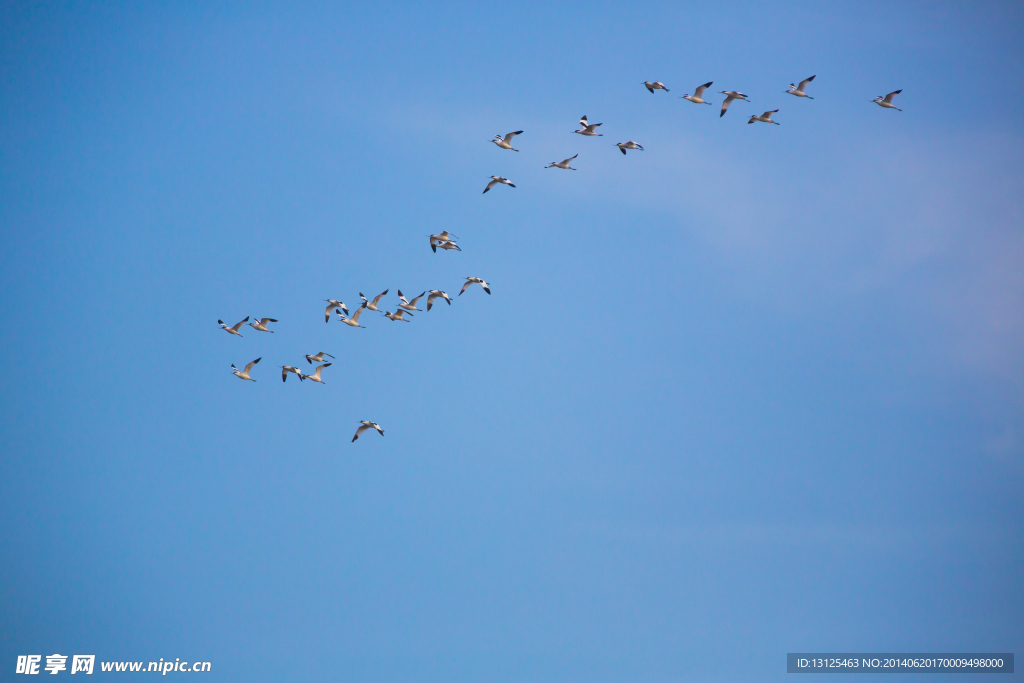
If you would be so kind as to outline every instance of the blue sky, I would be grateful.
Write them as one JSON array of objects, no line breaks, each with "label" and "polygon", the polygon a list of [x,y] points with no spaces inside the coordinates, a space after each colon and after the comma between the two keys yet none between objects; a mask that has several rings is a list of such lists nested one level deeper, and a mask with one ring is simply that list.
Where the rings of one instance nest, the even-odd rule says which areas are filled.
[{"label": "blue sky", "polygon": [[[1024,651],[1024,360],[1023,9],[1016,3],[789,3],[370,6],[268,4],[5,3],[0,10],[1,356],[8,380],[0,404],[0,676],[6,681],[18,654],[95,653],[99,660],[208,659],[206,680],[491,681],[781,680],[787,651]],[[324,298],[358,303],[358,292],[457,290],[469,274],[489,280],[493,296],[476,289],[403,325],[367,313],[362,331],[322,321]],[[278,381],[277,368],[321,350],[337,356],[322,386]],[[749,94],[725,115],[677,98],[705,81]],[[252,315],[277,317],[276,333],[229,337],[215,324]],[[449,228],[463,252],[430,253],[426,235]],[[783,94],[787,84],[814,74],[810,101]],[[228,369],[259,357],[255,383],[239,382]],[[361,419],[377,420],[387,432],[349,442]],[[581,114],[604,124],[597,139],[574,135]],[[879,109],[870,99],[902,87],[898,112]],[[486,140],[522,128],[514,154]],[[778,107],[777,126],[745,124],[748,116]],[[543,167],[578,153],[575,172]],[[481,194],[490,174],[517,183]],[[613,144],[628,139],[646,148],[623,157]],[[672,92],[648,94],[641,81],[662,80]]]}]

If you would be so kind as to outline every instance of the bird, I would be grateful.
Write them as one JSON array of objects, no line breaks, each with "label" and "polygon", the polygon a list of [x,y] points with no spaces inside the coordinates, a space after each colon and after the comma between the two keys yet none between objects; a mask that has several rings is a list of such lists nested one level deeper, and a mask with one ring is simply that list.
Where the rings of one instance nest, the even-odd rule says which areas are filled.
[{"label": "bird", "polygon": [[771,115],[778,112],[777,108],[776,110],[766,111],[760,116],[752,116],[748,122],[748,124],[752,124],[756,121],[775,124],[776,125],[780,125],[779,123],[771,119]]},{"label": "bird", "polygon": [[881,107],[895,109],[898,111],[903,111],[891,103],[895,95],[900,94],[903,90],[897,90],[890,93],[883,98],[882,96],[877,96],[873,101]]},{"label": "bird", "polygon": [[495,139],[490,141],[503,149],[507,149],[518,152],[519,150],[512,148],[511,143],[512,139],[516,136],[523,133],[523,130],[513,132],[509,133],[502,138],[502,136],[498,134],[495,135]]},{"label": "bird", "polygon": [[352,443],[356,441],[362,433],[370,429],[374,429],[383,436],[385,431],[376,423],[368,421],[361,421],[361,426],[357,430],[352,439]]},{"label": "bird", "polygon": [[643,151],[643,147],[637,143],[633,141],[629,141],[624,143],[616,143],[623,155],[625,155],[627,149],[638,149]]},{"label": "bird", "polygon": [[311,375],[306,375],[300,374],[300,379],[304,380],[308,379],[315,382],[323,384],[324,383],[320,376],[322,368],[330,367],[333,363],[325,363],[316,367],[314,373]]},{"label": "bird", "polygon": [[275,319],[267,318],[262,318],[258,319],[253,319],[256,320],[248,325],[258,331],[261,331],[273,333],[275,332],[267,328],[267,323],[272,322],[279,322]]},{"label": "bird", "polygon": [[428,312],[431,308],[435,299],[439,298],[443,298],[447,303],[450,307],[451,301],[449,295],[443,291],[439,290],[429,290],[429,295],[427,301],[427,310]]},{"label": "bird", "polygon": [[397,310],[395,313],[385,312],[384,316],[393,321],[398,321],[411,322],[403,317],[406,313],[412,317],[414,317],[412,313],[408,313],[408,311],[402,310]]},{"label": "bird", "polygon": [[653,94],[655,89],[662,89],[666,92],[670,91],[660,81],[650,82],[645,81],[644,84],[647,89]]},{"label": "bird", "polygon": [[812,76],[800,82],[799,85],[790,84],[790,88],[785,92],[789,94],[800,97],[805,97],[811,99],[815,99],[804,92],[806,86],[817,76],[813,75]]},{"label": "bird", "polygon": [[218,322],[224,330],[230,334],[236,335],[242,337],[238,330],[244,324],[249,320],[249,315],[247,317],[233,326],[229,328],[222,320],[218,320]]},{"label": "bird", "polygon": [[483,193],[487,193],[492,187],[499,183],[508,185],[514,188],[517,187],[507,179],[499,176],[490,176],[492,180],[486,187]]},{"label": "bird", "polygon": [[742,93],[735,91],[719,91],[723,94],[727,94],[727,98],[723,102],[720,117],[724,116],[732,101],[736,99],[741,99],[750,102],[746,98],[747,96]]},{"label": "bird", "polygon": [[416,302],[426,294],[425,292],[409,301],[405,297],[398,289],[398,295],[401,301],[400,307],[408,311],[420,311],[416,306]]},{"label": "bird", "polygon": [[321,363],[324,359],[324,357],[329,357],[333,359],[333,356],[324,352],[320,352],[315,355],[306,355],[305,357],[308,363],[311,364],[314,362]]},{"label": "bird", "polygon": [[257,381],[250,377],[249,372],[261,360],[261,356],[245,366],[244,370],[240,371],[232,364],[231,366],[234,375],[244,380]]},{"label": "bird", "polygon": [[434,234],[429,236],[432,250],[436,253],[436,248],[439,242],[446,241],[451,241],[454,245],[454,241],[460,238],[446,230],[439,234]]},{"label": "bird", "polygon": [[461,292],[460,290],[459,297],[472,284],[479,283],[482,287],[486,293],[491,294],[489,287],[489,283],[480,278],[476,277],[466,277],[467,282],[463,286]]},{"label": "bird", "polygon": [[569,166],[569,162],[578,157],[578,154],[573,156],[560,162],[553,162],[548,166],[544,167],[547,168],[555,167],[557,168],[569,170],[578,170]]},{"label": "bird", "polygon": [[585,114],[580,120],[581,129],[573,132],[587,136],[604,136],[601,134],[594,132],[596,128],[602,125],[601,123],[589,124]]},{"label": "bird", "polygon": [[330,313],[336,308],[342,309],[345,313],[347,315],[349,311],[344,303],[340,301],[336,300],[325,300],[329,304],[325,311],[325,323],[329,321]]},{"label": "bird", "polygon": [[682,99],[686,99],[694,103],[711,105],[711,103],[703,100],[702,96],[704,92],[714,82],[709,82],[697,87],[694,95],[687,95],[681,96]]},{"label": "bird", "polygon": [[368,307],[364,300],[363,306],[362,304],[351,317],[345,317],[340,311],[336,311],[342,322],[350,326],[357,327],[363,327],[358,322],[361,312]]},{"label": "bird", "polygon": [[386,289],[385,291],[375,297],[372,302],[368,301],[366,297],[360,292],[359,295],[363,301],[363,306],[371,310],[380,312],[377,306],[380,300],[388,293],[389,289]]},{"label": "bird", "polygon": [[436,253],[436,248],[440,248],[446,250],[457,250],[462,251],[455,242],[446,240],[437,243],[435,250]]},{"label": "bird", "polygon": [[292,373],[296,374],[301,381],[304,377],[299,368],[292,366],[280,366],[282,369],[282,381],[285,382],[287,378],[287,373]]}]

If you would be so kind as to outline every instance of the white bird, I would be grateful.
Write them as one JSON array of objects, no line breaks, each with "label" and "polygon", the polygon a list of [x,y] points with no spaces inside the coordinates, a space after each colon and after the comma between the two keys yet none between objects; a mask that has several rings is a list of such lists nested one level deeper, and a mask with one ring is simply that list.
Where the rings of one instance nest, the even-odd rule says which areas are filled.
[{"label": "white bird", "polygon": [[514,188],[517,187],[507,179],[499,176],[490,176],[492,180],[486,187],[483,193],[487,193],[491,188],[500,183],[508,185]]},{"label": "white bird", "polygon": [[637,143],[633,141],[629,141],[624,143],[616,143],[623,155],[625,155],[627,149],[638,149],[643,151],[643,147]]},{"label": "white bird", "polygon": [[368,301],[366,297],[360,292],[359,295],[363,301],[363,306],[371,310],[379,312],[378,305],[379,301],[388,293],[389,289],[386,289],[385,291],[375,297],[372,302]]},{"label": "white bird", "polygon": [[601,123],[589,124],[585,114],[580,120],[581,129],[573,132],[583,135],[590,136],[600,136],[604,135],[595,132],[596,128],[602,125]]},{"label": "white bird", "polygon": [[244,324],[249,320],[249,315],[247,317],[233,326],[229,328],[222,320],[218,320],[218,322],[224,330],[230,334],[236,335],[241,337],[242,336],[239,332],[240,327]]},{"label": "white bird", "polygon": [[342,322],[350,326],[357,327],[363,327],[358,322],[360,316],[363,310],[367,308],[367,304],[364,302],[351,317],[345,317],[339,310],[337,313],[341,321]]},{"label": "white bird", "polygon": [[509,133],[502,138],[502,136],[497,134],[495,136],[496,139],[490,141],[503,149],[509,149],[518,152],[519,150],[512,148],[511,143],[512,139],[516,136],[523,133],[523,130],[513,132]]},{"label": "white bird", "polygon": [[329,304],[325,311],[325,323],[329,321],[330,314],[336,307],[341,309],[345,312],[346,316],[349,312],[346,306],[343,302],[336,300],[325,300]]},{"label": "white bird", "polygon": [[482,287],[486,293],[491,294],[489,287],[489,283],[480,278],[476,277],[466,277],[467,282],[463,286],[461,292],[460,290],[459,297],[472,284],[479,283]]},{"label": "white bird", "polygon": [[439,242],[448,241],[454,243],[459,238],[446,230],[439,234],[434,234],[429,236],[432,250],[436,253],[436,248]]},{"label": "white bird", "polygon": [[647,89],[653,94],[655,89],[662,89],[666,92],[670,91],[660,81],[650,82],[645,81],[644,84]]},{"label": "white bird", "polygon": [[548,166],[544,168],[556,167],[557,168],[569,170],[578,170],[569,166],[569,163],[574,159],[578,157],[578,154],[573,156],[560,162],[553,162]]},{"label": "white bird", "polygon": [[452,241],[442,241],[437,243],[435,250],[436,253],[436,248],[440,248],[444,250],[457,250],[462,251],[460,247],[456,243]]},{"label": "white bird", "polygon": [[723,102],[720,114],[720,117],[724,116],[732,101],[736,99],[740,99],[749,102],[746,95],[737,91],[719,91],[723,94],[727,94],[727,98]]},{"label": "white bird", "polygon": [[694,103],[711,105],[711,103],[703,100],[702,96],[704,92],[714,82],[709,82],[697,87],[694,95],[685,95],[680,97]]},{"label": "white bird", "polygon": [[765,111],[761,116],[752,116],[748,122],[749,125],[757,121],[779,125],[778,122],[772,120],[771,115],[778,112],[778,110]]},{"label": "white bird", "polygon": [[333,363],[326,363],[320,365],[316,367],[314,373],[311,375],[306,375],[300,374],[300,379],[308,379],[315,382],[323,384],[324,383],[320,376],[322,368],[330,367]]},{"label": "white bird", "polygon": [[790,88],[785,92],[789,94],[800,97],[806,97],[810,99],[815,99],[804,92],[806,86],[817,76],[813,75],[812,76],[800,82],[799,85],[790,84]]},{"label": "white bird", "polygon": [[417,311],[421,310],[416,307],[416,302],[426,294],[425,292],[409,301],[398,289],[398,295],[401,301],[400,307],[408,311]]},{"label": "white bird", "polygon": [[267,323],[272,322],[279,322],[275,319],[267,318],[261,318],[259,319],[253,319],[256,320],[248,325],[258,331],[261,331],[273,333],[274,331],[267,329]]},{"label": "white bird", "polygon": [[438,290],[429,290],[429,295],[427,301],[427,310],[428,312],[431,308],[435,299],[442,298],[450,305],[451,303],[450,297],[444,291]]},{"label": "white bird", "polygon": [[324,352],[320,352],[315,355],[306,355],[305,357],[308,363],[311,364],[314,362],[318,363],[323,362],[324,358],[327,357],[334,358],[333,356]]},{"label": "white bird", "polygon": [[240,371],[232,364],[231,366],[234,375],[244,380],[257,381],[250,377],[249,372],[261,360],[261,356],[245,366],[244,370]]},{"label": "white bird", "polygon": [[[408,311],[402,310],[397,310],[395,313],[385,312],[384,316],[393,321],[398,321],[411,322],[403,317]],[[408,313],[410,317],[414,317],[412,313]]]},{"label": "white bird", "polygon": [[873,101],[881,107],[895,109],[898,111],[903,111],[891,103],[895,95],[900,94],[903,90],[898,90],[890,93],[884,97],[880,96],[876,97]]},{"label": "white bird", "polygon": [[285,382],[287,378],[287,373],[292,373],[296,374],[301,381],[303,379],[303,375],[298,367],[290,366],[280,366],[282,369],[282,381]]},{"label": "white bird", "polygon": [[385,431],[376,423],[368,421],[361,421],[361,426],[357,430],[353,437],[352,442],[356,441],[362,433],[370,429],[374,429],[383,436]]}]

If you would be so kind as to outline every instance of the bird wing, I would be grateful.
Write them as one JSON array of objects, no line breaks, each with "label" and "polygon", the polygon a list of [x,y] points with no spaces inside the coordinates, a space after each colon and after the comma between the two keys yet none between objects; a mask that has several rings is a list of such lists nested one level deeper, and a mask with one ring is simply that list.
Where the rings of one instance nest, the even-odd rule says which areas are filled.
[{"label": "bird wing", "polygon": [[714,82],[709,82],[697,87],[695,91],[695,97],[700,99],[704,91]]},{"label": "bird wing", "polygon": [[358,308],[356,312],[351,316],[350,320],[357,323],[362,312],[366,308],[365,304]]},{"label": "bird wing", "polygon": [[487,193],[488,191],[492,189],[492,187],[499,183],[499,181],[497,180],[492,180],[492,181],[488,183],[483,193]]},{"label": "bird wing", "polygon": [[372,302],[372,303],[375,307],[380,300],[380,299],[388,293],[389,289],[383,292],[375,297]]},{"label": "bird wing", "polygon": [[626,150],[624,146],[624,143],[617,143],[617,145],[620,149],[623,155],[626,155]]},{"label": "bird wing", "polygon": [[367,425],[361,425],[357,430],[351,442],[353,442],[358,439],[360,435],[368,429],[371,428]]},{"label": "bird wing", "polygon": [[421,299],[426,293],[425,291],[418,296],[412,299],[408,304],[412,306],[415,306],[417,301]]},{"label": "bird wing", "polygon": [[780,110],[776,109],[778,110],[773,110],[764,112],[762,116],[765,118],[770,118],[772,114],[776,113]]},{"label": "bird wing", "polygon": [[813,81],[815,77],[813,74],[812,76],[800,82],[797,89],[800,91],[804,91],[805,87],[812,81]]},{"label": "bird wing", "polygon": [[580,123],[583,128],[587,128],[588,124],[586,115],[585,115],[581,117],[580,122]]},{"label": "bird wing", "polygon": [[488,283],[481,281],[481,285],[485,292],[489,295],[491,294],[489,287],[489,283]]},{"label": "bird wing", "polygon": [[255,366],[256,364],[260,362],[261,358],[262,357],[258,358],[246,365],[244,372],[246,374],[248,374],[251,368]]},{"label": "bird wing", "polygon": [[333,358],[335,358],[330,354],[328,354],[324,352],[320,352],[320,355],[323,356],[327,356]]},{"label": "bird wing", "polygon": [[520,130],[520,131],[511,132],[507,134],[504,138],[504,142],[508,144],[516,136],[522,133],[524,131]]},{"label": "bird wing", "polygon": [[459,294],[461,297],[461,294],[474,282],[470,281],[467,281],[463,286]]},{"label": "bird wing", "polygon": [[285,382],[287,378],[287,375],[289,371],[284,367],[282,367],[282,381]]},{"label": "bird wing", "polygon": [[239,322],[231,328],[233,330],[237,332],[240,327],[249,320],[249,316],[246,316],[246,318]]},{"label": "bird wing", "polygon": [[372,427],[378,431],[383,437],[384,433],[384,432],[382,428],[377,424],[376,423],[372,423]]},{"label": "bird wing", "polygon": [[405,296],[402,294],[401,290],[398,290],[398,295],[400,299],[404,304],[408,305],[409,303]]},{"label": "bird wing", "polygon": [[901,90],[897,90],[892,92],[885,96],[884,101],[885,102],[891,104],[893,97],[901,92]]},{"label": "bird wing", "polygon": [[722,105],[720,116],[724,116],[734,98],[730,94],[724,101]]},{"label": "bird wing", "polygon": [[646,82],[644,83],[645,87],[649,90],[649,92],[653,93],[654,89],[653,91],[653,87]]},{"label": "bird wing", "polygon": [[563,164],[567,164],[573,160],[578,157],[578,152],[577,154],[570,158],[566,159],[561,162]]}]

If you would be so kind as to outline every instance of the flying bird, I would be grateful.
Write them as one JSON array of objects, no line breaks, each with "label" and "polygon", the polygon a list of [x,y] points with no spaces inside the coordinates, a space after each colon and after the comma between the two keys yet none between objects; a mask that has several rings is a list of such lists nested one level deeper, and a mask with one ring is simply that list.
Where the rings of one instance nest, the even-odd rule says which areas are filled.
[{"label": "flying bird", "polygon": [[647,89],[653,94],[655,89],[660,89],[665,90],[666,93],[670,91],[660,81],[650,82],[645,81],[644,84]]},{"label": "flying bird", "polygon": [[435,251],[436,253],[436,248],[440,248],[444,250],[455,250],[462,251],[460,247],[453,241],[449,241],[441,241],[436,244]]},{"label": "flying bird", "polygon": [[224,330],[230,334],[236,335],[242,337],[238,330],[244,324],[249,320],[249,315],[247,317],[233,326],[229,328],[222,320],[218,320],[218,322]]},{"label": "flying bird", "polygon": [[884,97],[880,96],[876,97],[873,101],[881,107],[895,109],[898,111],[903,111],[891,103],[895,95],[900,94],[903,90],[898,90],[890,93]]},{"label": "flying bird", "polygon": [[502,138],[502,136],[498,134],[495,135],[495,139],[490,141],[503,149],[507,149],[518,152],[519,150],[512,148],[511,143],[512,139],[516,136],[524,132],[522,130],[509,133]]},{"label": "flying bird", "polygon": [[486,293],[490,295],[489,283],[480,278],[476,277],[466,277],[467,282],[463,286],[461,292],[460,290],[459,297],[472,284],[476,283],[480,284]]},{"label": "flying bird", "polygon": [[499,176],[490,176],[492,180],[486,187],[483,193],[487,193],[491,188],[500,183],[508,185],[513,188],[517,187],[507,179]]},{"label": "flying bird", "polygon": [[756,121],[775,124],[776,125],[780,125],[779,123],[771,119],[771,115],[778,112],[778,110],[765,111],[761,116],[752,116],[748,122],[748,124],[752,124]]},{"label": "flying bird", "polygon": [[714,82],[709,82],[697,87],[694,95],[685,95],[680,97],[694,103],[711,105],[711,103],[703,100],[702,96],[704,92]]},{"label": "flying bird", "polygon": [[358,323],[361,313],[368,307],[364,299],[364,302],[351,317],[345,317],[340,310],[336,312],[343,323],[353,327],[365,327]]},{"label": "flying bird", "polygon": [[398,295],[401,301],[400,307],[408,311],[417,311],[421,310],[416,307],[416,302],[426,294],[425,292],[409,301],[398,289]]},{"label": "flying bird", "polygon": [[325,363],[316,367],[314,373],[311,375],[306,375],[300,374],[300,379],[308,379],[315,382],[323,384],[324,383],[320,376],[321,372],[323,368],[330,367],[333,363]]},{"label": "flying bird", "polygon": [[378,305],[379,301],[388,293],[389,289],[386,289],[385,291],[375,297],[372,302],[368,301],[366,297],[360,292],[359,295],[363,301],[363,306],[371,310],[379,312]]},{"label": "flying bird", "polygon": [[573,132],[587,136],[600,136],[604,135],[595,132],[596,128],[602,125],[601,123],[589,124],[585,114],[580,120],[581,129]]},{"label": "flying bird", "polygon": [[616,143],[616,146],[619,148],[623,155],[625,155],[627,149],[638,149],[643,151],[643,147],[637,143],[633,141],[629,141],[624,143]]},{"label": "flying bird", "polygon": [[785,93],[800,97],[805,97],[811,99],[815,99],[805,93],[805,87],[817,76],[813,75],[812,76],[800,82],[798,86],[791,83],[789,88]]},{"label": "flying bird", "polygon": [[376,423],[368,421],[361,421],[361,426],[357,430],[352,439],[352,443],[356,441],[362,433],[370,429],[374,429],[383,436],[385,431]]},{"label": "flying bird", "polygon": [[435,299],[442,298],[450,305],[451,303],[450,297],[444,291],[438,290],[429,290],[429,295],[427,301],[427,310],[428,312],[431,308]]},{"label": "flying bird", "polygon": [[234,375],[244,380],[255,381],[257,380],[252,379],[249,374],[251,369],[261,360],[261,356],[245,366],[244,370],[240,371],[232,364],[231,367]]},{"label": "flying bird", "polygon": [[311,364],[315,362],[319,363],[324,361],[324,357],[329,357],[333,359],[333,356],[324,352],[320,352],[315,355],[306,355],[305,357],[308,363]]},{"label": "flying bird", "polygon": [[429,236],[432,250],[436,253],[437,245],[441,242],[446,241],[453,242],[459,238],[446,230],[439,234],[434,234]]},{"label": "flying bird", "polygon": [[258,319],[253,319],[256,320],[248,325],[258,331],[261,331],[273,333],[274,331],[268,329],[267,323],[274,322],[279,322],[275,319],[267,318],[262,318]]},{"label": "flying bird", "polygon": [[560,162],[553,162],[548,166],[544,167],[547,168],[555,167],[557,168],[569,170],[577,170],[577,169],[570,167],[569,164],[572,160],[578,157],[578,154],[571,157]]},{"label": "flying bird", "polygon": [[720,117],[724,116],[732,101],[736,99],[741,99],[750,102],[746,98],[747,96],[742,93],[735,91],[719,91],[723,94],[727,94],[727,98],[723,102],[720,114]]},{"label": "flying bird", "polygon": [[395,313],[385,312],[384,316],[393,321],[398,321],[411,322],[403,317],[407,312],[410,317],[414,317],[412,313],[408,313],[407,311],[403,310],[397,310]]},{"label": "flying bird", "polygon": [[340,301],[336,300],[326,300],[329,304],[325,311],[325,323],[329,321],[330,313],[336,308],[342,309],[345,313],[347,315],[349,311],[344,303]]},{"label": "flying bird", "polygon": [[303,375],[298,367],[290,366],[280,366],[282,369],[282,380],[284,383],[287,379],[287,374],[292,373],[296,374],[301,381],[303,379]]}]

